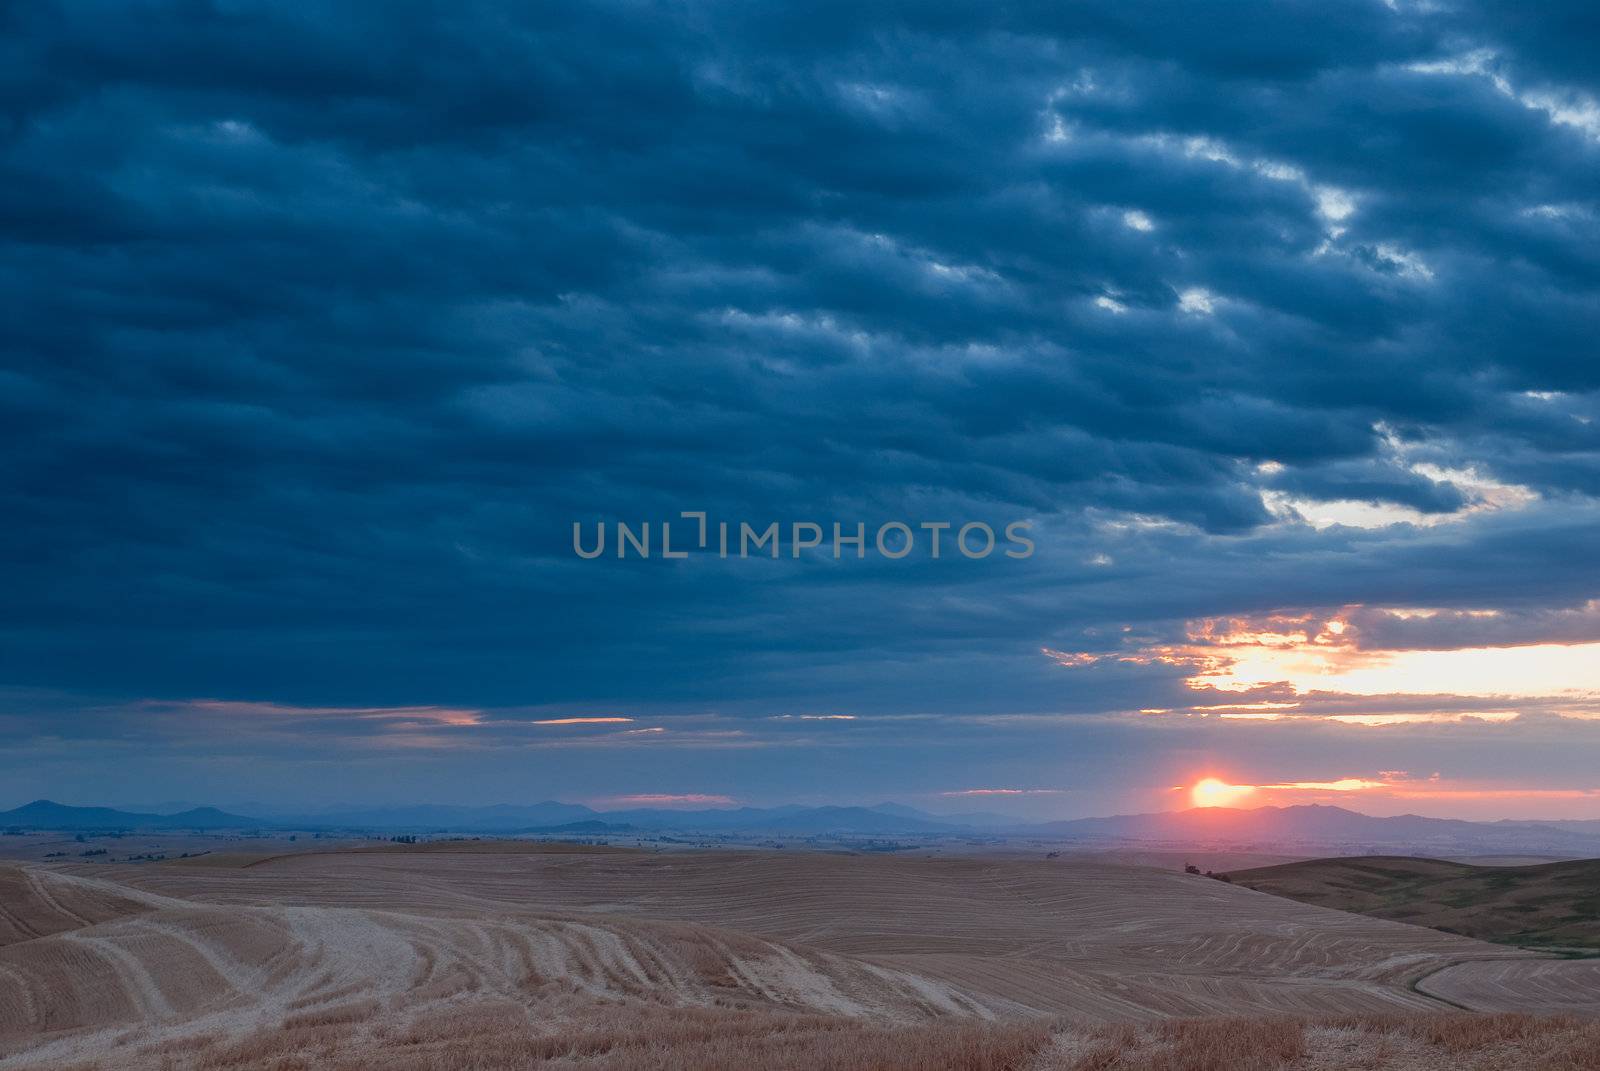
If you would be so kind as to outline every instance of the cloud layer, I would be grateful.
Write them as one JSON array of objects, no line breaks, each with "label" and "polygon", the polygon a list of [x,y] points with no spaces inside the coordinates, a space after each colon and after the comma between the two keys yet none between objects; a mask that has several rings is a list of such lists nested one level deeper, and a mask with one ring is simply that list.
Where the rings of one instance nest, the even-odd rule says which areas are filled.
[{"label": "cloud layer", "polygon": [[[16,687],[2,713],[41,749],[74,739],[77,777],[139,741],[175,763],[277,716],[241,703],[359,713],[291,717],[301,740],[357,748],[403,737],[427,754],[505,733],[635,733],[628,753],[700,732],[703,782],[679,785],[651,758],[588,769],[605,794],[750,795],[828,733],[856,734],[833,790],[866,792],[871,770],[900,763],[907,789],[1063,788],[1078,758],[1145,746],[1088,726],[1118,712],[1201,707],[1184,666],[1121,655],[1188,643],[1193,621],[1275,614],[1349,615],[1372,650],[1598,643],[1600,219],[1600,88],[1589,47],[1600,35],[1592,5],[1558,3],[1514,19],[1491,7],[1394,2],[1335,5],[996,4],[831,5],[790,16],[734,4],[400,4],[28,4],[5,11],[2,276],[8,341],[0,370],[0,562],[6,591],[0,681]],[[673,521],[683,509],[734,522],[1031,521],[1030,559],[578,560],[571,523]],[[1029,739],[1060,759],[1060,777],[1010,778],[999,739],[992,769],[961,774],[954,761],[984,718],[1083,718]],[[1309,743],[1260,784],[1373,776],[1380,755],[1332,770]],[[233,704],[169,737],[129,711],[205,697]],[[438,795],[472,791],[460,764],[438,767]],[[1152,751],[1150,783],[1196,757]]]}]

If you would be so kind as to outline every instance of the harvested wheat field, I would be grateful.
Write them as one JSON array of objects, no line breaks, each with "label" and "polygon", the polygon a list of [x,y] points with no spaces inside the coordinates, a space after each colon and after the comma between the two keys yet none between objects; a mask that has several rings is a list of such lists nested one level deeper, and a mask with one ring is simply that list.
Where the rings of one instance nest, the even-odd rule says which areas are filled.
[{"label": "harvested wheat field", "polygon": [[[1179,872],[1068,861],[902,858],[796,853],[651,853],[500,844],[235,858],[230,865],[0,866],[0,1069],[25,1068],[731,1068],[1215,1068],[1432,1067],[1471,1024],[1498,1023],[1495,1045],[1531,1066],[1586,1068],[1571,1052],[1595,1054],[1600,974],[1584,961],[1560,961],[1440,932],[1307,905]],[[1464,1015],[1456,1010],[1574,1013],[1570,1021]]]},{"label": "harvested wheat field", "polygon": [[1232,872],[1232,880],[1248,887],[1313,904],[1423,925],[1487,940],[1561,953],[1600,954],[1600,860],[1574,860],[1528,865],[1470,865],[1436,859],[1376,856],[1310,860]]}]

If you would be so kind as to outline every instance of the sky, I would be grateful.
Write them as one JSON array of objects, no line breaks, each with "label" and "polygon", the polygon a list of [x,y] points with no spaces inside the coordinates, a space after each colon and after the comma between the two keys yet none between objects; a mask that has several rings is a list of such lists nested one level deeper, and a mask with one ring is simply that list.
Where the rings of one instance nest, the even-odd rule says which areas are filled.
[{"label": "sky", "polygon": [[[0,737],[0,802],[285,804],[680,800],[684,805],[873,802],[1051,818],[1189,806],[1202,778],[1242,787],[1206,798],[1474,817],[1600,817],[1600,67],[1600,9],[1589,3],[997,3],[276,4],[197,2],[17,3],[0,7],[0,303]],[[781,553],[719,554],[716,531],[780,524]],[[653,554],[617,556],[618,524],[653,527]],[[998,547],[969,558],[952,541],[964,525],[989,525]],[[896,522],[913,538],[909,554],[881,552],[873,534]],[[821,546],[793,549],[794,524],[816,524]],[[866,540],[832,553],[833,524]]]}]

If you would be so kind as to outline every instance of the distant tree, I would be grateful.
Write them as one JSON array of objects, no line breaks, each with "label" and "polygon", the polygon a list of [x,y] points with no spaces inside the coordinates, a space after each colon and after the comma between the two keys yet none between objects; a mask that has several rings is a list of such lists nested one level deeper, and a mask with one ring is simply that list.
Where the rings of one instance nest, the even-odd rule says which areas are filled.
[{"label": "distant tree", "polygon": [[1186,874],[1199,875],[1203,872],[1201,870],[1198,866],[1191,864],[1187,864],[1184,869]]}]

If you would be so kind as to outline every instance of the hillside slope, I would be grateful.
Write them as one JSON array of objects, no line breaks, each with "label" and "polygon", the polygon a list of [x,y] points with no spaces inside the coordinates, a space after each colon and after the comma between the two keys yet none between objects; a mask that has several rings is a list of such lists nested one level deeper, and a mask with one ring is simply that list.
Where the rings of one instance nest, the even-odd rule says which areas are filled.
[{"label": "hillside slope", "polygon": [[1239,885],[1306,903],[1419,925],[1489,941],[1557,952],[1600,955],[1600,860],[1582,860],[1513,867],[1476,866],[1434,859],[1377,856],[1310,860],[1235,872],[1229,876]]},{"label": "hillside slope", "polygon": [[49,936],[114,920],[149,910],[145,902],[122,894],[115,886],[83,879],[70,878],[40,869],[0,864],[0,947]]}]

